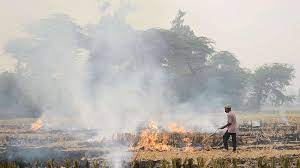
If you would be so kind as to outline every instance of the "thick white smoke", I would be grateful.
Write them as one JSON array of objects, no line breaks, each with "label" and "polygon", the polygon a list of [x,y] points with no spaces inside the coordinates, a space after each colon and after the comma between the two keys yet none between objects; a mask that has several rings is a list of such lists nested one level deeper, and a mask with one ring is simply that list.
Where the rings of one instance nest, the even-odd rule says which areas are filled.
[{"label": "thick white smoke", "polygon": [[[109,2],[105,2],[101,9],[108,15],[102,17],[98,24],[79,27],[68,17],[64,15],[55,15],[28,26],[26,30],[32,36],[26,39],[13,41],[7,46],[7,51],[13,54],[18,61],[19,85],[33,100],[41,109],[43,118],[62,117],[66,119],[61,122],[57,121],[52,124],[53,127],[81,127],[98,129],[101,135],[111,135],[117,132],[133,132],[139,125],[151,120],[157,121],[163,124],[182,121],[182,125],[195,125],[210,130],[214,127],[206,112],[218,111],[211,106],[220,107],[220,101],[208,102],[200,97],[185,104],[177,104],[168,85],[168,76],[165,71],[164,66],[156,55],[161,51],[148,51],[149,46],[143,39],[142,33],[131,28],[126,22],[126,17],[130,5],[120,4],[120,8],[112,12],[106,12],[110,7]],[[198,117],[195,112],[202,113]],[[204,120],[208,122],[199,122]]]},{"label": "thick white smoke", "polygon": [[[17,72],[19,76],[18,81],[19,86],[42,112],[42,118],[50,128],[68,129],[75,128],[90,128],[99,130],[99,137],[111,136],[116,133],[125,132],[134,132],[142,125],[154,120],[166,128],[171,122],[201,131],[210,131],[219,126],[211,120],[216,120],[215,116],[208,115],[209,112],[218,111],[221,101],[208,102],[201,96],[184,104],[178,104],[168,83],[170,75],[166,73],[165,65],[158,56],[165,56],[161,51],[149,50],[149,44],[144,41],[142,32],[132,29],[126,22],[126,15],[129,7],[121,5],[117,11],[107,13],[98,24],[81,27],[72,22],[71,18],[65,15],[55,15],[27,26],[26,30],[31,37],[24,39],[18,39],[9,43],[6,50],[18,60]],[[121,167],[121,160],[126,159],[131,155],[122,147],[118,147],[107,156],[113,159],[114,167]],[[102,10],[110,9],[107,1]]]},{"label": "thick white smoke", "polygon": [[7,47],[8,52],[11,52],[18,61],[17,72],[20,75],[18,79],[19,86],[33,101],[40,109],[45,117],[59,117],[69,117],[76,116],[76,112],[88,109],[84,90],[86,86],[87,78],[87,65],[86,63],[87,51],[79,47],[77,39],[79,29],[70,21],[69,17],[62,15],[55,15],[47,19],[41,20],[39,22],[26,26],[26,30],[30,35],[30,37],[25,39],[18,39],[9,43]]}]

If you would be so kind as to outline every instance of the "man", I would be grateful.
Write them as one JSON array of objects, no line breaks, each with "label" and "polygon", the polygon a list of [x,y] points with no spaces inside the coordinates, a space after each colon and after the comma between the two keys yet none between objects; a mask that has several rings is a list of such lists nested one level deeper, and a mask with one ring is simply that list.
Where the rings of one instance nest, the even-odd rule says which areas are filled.
[{"label": "man", "polygon": [[237,125],[236,116],[235,112],[231,111],[231,107],[232,106],[228,105],[224,107],[225,109],[225,113],[227,113],[227,116],[228,120],[227,124],[220,128],[221,129],[227,128],[227,130],[223,136],[223,139],[224,147],[227,151],[228,149],[228,141],[230,136],[231,136],[233,145],[233,150],[235,153],[237,145],[236,138]]}]

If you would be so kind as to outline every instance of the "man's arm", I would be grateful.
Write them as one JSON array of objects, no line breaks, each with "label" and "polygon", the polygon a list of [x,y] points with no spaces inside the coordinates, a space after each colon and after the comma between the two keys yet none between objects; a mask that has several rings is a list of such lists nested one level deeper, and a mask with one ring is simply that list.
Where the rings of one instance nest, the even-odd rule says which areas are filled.
[{"label": "man's arm", "polygon": [[228,123],[222,127],[221,127],[218,129],[223,129],[230,126],[232,123]]}]

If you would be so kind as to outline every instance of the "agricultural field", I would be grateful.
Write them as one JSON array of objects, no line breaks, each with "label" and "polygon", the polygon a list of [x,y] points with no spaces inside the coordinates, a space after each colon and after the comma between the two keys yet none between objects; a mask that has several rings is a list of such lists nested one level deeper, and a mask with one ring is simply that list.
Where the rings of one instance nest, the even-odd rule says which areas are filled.
[{"label": "agricultural field", "polygon": [[85,129],[51,129],[44,126],[46,121],[29,118],[10,120],[0,120],[0,167],[92,167],[296,167],[300,167],[300,112],[291,112],[285,113],[284,118],[280,113],[268,112],[256,114],[239,114],[238,152],[226,151],[222,150],[222,132],[204,132],[190,131],[175,124],[170,125],[170,132],[161,128],[154,122],[150,122],[147,127],[141,129],[135,133],[119,133],[110,138],[97,139],[98,134],[97,130]]}]

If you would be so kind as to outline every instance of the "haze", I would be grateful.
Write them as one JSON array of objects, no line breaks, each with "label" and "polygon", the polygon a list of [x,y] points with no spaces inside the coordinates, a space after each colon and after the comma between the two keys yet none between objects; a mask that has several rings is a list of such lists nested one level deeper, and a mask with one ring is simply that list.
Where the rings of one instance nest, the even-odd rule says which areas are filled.
[{"label": "haze", "polygon": [[[154,27],[169,28],[170,22],[175,16],[178,10],[181,9],[187,12],[186,19],[186,24],[190,25],[197,34],[206,36],[216,41],[216,45],[219,50],[227,50],[233,52],[241,62],[244,67],[254,68],[265,63],[277,62],[293,64],[296,69],[296,78],[294,82],[294,87],[299,87],[300,83],[300,60],[298,47],[300,46],[300,12],[298,8],[300,5],[300,1],[294,0],[268,0],[264,1],[258,0],[239,1],[227,0],[191,0],[185,1],[181,0],[133,0],[131,8],[128,17],[128,22],[137,29],[145,29]],[[45,0],[41,1],[37,0],[28,0],[24,1],[12,0],[0,0],[0,18],[2,22],[0,30],[0,71],[2,71],[13,68],[14,61],[3,50],[5,43],[10,40],[26,35],[22,31],[22,26],[40,18],[44,18],[54,13],[64,13],[70,15],[79,24],[84,25],[91,23],[95,23],[102,17],[99,8],[109,7],[108,12],[113,12],[114,8],[118,8],[119,1],[114,0],[108,1],[84,0]],[[113,6],[105,6],[109,2]]]}]

